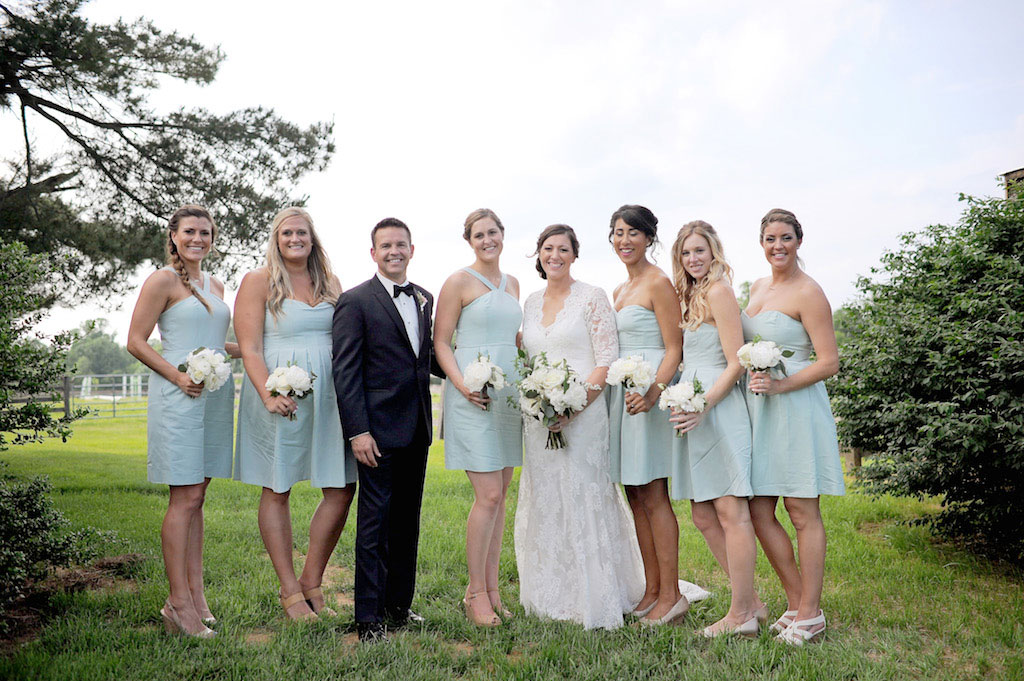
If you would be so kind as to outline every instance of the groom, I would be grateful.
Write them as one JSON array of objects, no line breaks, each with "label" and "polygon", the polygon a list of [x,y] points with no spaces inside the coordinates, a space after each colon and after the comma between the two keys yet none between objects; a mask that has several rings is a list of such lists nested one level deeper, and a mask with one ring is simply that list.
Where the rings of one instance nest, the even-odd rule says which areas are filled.
[{"label": "groom", "polygon": [[429,391],[432,351],[431,330],[432,294],[406,280],[406,271],[414,251],[408,226],[397,218],[386,218],[373,227],[371,255],[378,267],[376,276],[340,295],[333,317],[333,373],[341,422],[358,465],[359,482],[355,568],[355,618],[361,642],[385,641],[386,626],[401,627],[409,621],[422,622],[422,618],[410,609],[414,591],[421,502],[428,448],[432,439],[431,402]]}]

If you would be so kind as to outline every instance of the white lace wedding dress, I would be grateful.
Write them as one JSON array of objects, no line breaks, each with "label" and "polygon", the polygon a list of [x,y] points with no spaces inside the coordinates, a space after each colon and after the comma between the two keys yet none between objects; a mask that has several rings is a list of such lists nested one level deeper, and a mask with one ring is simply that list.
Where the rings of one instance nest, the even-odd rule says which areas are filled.
[{"label": "white lace wedding dress", "polygon": [[[534,419],[526,418],[525,453],[520,482],[514,537],[522,603],[528,613],[581,623],[586,628],[616,628],[623,624],[623,613],[631,611],[643,596],[645,585],[641,556],[629,507],[609,476],[609,425],[604,393],[573,419],[564,432],[568,447],[561,450],[545,450],[547,430]],[[603,290],[576,280],[560,312],[548,328],[541,325],[543,290],[530,295],[524,306],[523,344],[531,356],[544,351],[552,362],[564,359],[585,380],[596,366],[607,366],[619,356],[614,313]]]}]

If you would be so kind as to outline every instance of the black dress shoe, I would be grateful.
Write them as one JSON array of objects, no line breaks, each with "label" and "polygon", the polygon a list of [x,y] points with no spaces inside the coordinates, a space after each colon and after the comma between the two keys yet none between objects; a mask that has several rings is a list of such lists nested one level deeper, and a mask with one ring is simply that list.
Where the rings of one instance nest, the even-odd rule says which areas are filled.
[{"label": "black dress shoe", "polygon": [[383,622],[367,622],[363,623],[357,623],[357,632],[360,643],[370,644],[383,643],[389,641],[386,635],[387,629]]},{"label": "black dress shoe", "polygon": [[389,626],[396,628],[405,626],[410,624],[417,625],[421,625],[425,623],[425,618],[417,613],[410,609],[406,609],[406,611],[388,615],[387,621]]}]

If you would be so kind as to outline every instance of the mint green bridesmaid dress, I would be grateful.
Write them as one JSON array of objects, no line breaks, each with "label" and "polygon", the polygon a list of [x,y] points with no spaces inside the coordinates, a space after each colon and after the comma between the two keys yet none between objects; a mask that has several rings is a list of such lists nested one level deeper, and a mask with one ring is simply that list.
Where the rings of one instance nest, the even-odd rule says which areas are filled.
[{"label": "mint green bridesmaid dress", "polygon": [[[754,495],[812,498],[825,494],[839,496],[846,492],[839,452],[835,424],[824,382],[820,381],[799,390],[768,396],[758,395],[745,391],[752,429],[752,460],[751,483]],[[783,360],[788,375],[794,375],[811,363],[810,357],[813,347],[803,324],[777,310],[764,310],[752,318],[743,312],[742,321],[745,340],[749,342],[756,336],[776,342],[781,348],[794,351],[794,355]]]},{"label": "mint green bridesmaid dress", "polygon": [[[717,404],[707,410],[700,424],[680,438],[675,438],[674,447],[671,498],[702,502],[726,496],[752,497],[750,478],[751,462],[751,439],[750,424],[742,388],[737,382]],[[727,364],[716,326],[704,322],[696,330],[684,330],[683,368],[679,380],[700,380],[704,393],[708,392],[725,369]]]},{"label": "mint green bridesmaid dress", "polygon": [[[213,392],[204,390],[198,398],[190,398],[179,387],[154,372],[150,374],[147,413],[147,477],[150,482],[175,486],[202,483],[205,478],[230,478],[233,424],[234,386],[230,381]],[[224,346],[227,329],[230,322],[230,310],[225,302],[211,292],[211,276],[205,274],[198,293],[211,306],[209,312],[194,295],[176,303],[162,313],[157,322],[161,340],[163,358],[176,367],[183,362],[188,354],[199,347],[211,348],[227,356]]]},{"label": "mint green bridesmaid dress", "polygon": [[[655,406],[647,413],[632,415],[625,410],[625,389],[620,385],[609,387],[610,473],[613,481],[632,486],[643,485],[657,479],[668,478],[671,472],[672,445],[674,437],[667,413]],[[638,305],[627,305],[616,313],[620,357],[639,355],[650,364],[655,373],[665,355],[665,348],[655,312]]]},{"label": "mint green bridesmaid dress", "polygon": [[332,373],[332,326],[334,306],[326,301],[314,306],[286,298],[276,321],[269,311],[265,312],[263,346],[264,360],[269,372],[290,362],[315,375],[312,392],[299,400],[294,420],[268,412],[248,376],[244,377],[239,403],[234,478],[243,482],[269,488],[278,493],[286,492],[299,481],[308,480],[315,488],[340,488],[357,481],[355,458],[345,450],[346,439],[342,431]]},{"label": "mint green bridesmaid dress", "polygon": [[508,276],[503,274],[498,288],[472,268],[463,268],[487,286],[489,290],[462,308],[456,329],[454,356],[461,371],[482,353],[504,370],[508,385],[500,392],[489,388],[490,410],[484,411],[472,404],[455,388],[448,384],[444,392],[444,438],[445,468],[452,470],[464,470],[476,472],[489,472],[522,465],[523,451],[521,413],[507,403],[506,397],[516,394],[511,382],[518,379],[514,364],[517,353],[515,339],[522,321],[522,312],[518,302],[506,289]]}]

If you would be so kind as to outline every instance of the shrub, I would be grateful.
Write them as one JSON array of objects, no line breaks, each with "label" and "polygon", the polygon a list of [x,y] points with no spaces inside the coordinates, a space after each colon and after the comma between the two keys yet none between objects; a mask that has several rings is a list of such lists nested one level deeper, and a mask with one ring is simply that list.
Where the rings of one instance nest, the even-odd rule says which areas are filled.
[{"label": "shrub", "polygon": [[115,539],[113,533],[103,532],[90,528],[71,531],[70,524],[61,512],[54,507],[49,495],[51,486],[44,477],[21,479],[5,474],[0,463],[0,616],[21,595],[29,582],[42,578],[50,568],[84,562],[98,555],[101,544]]},{"label": "shrub", "polygon": [[884,254],[881,267],[872,270],[873,279],[859,279],[860,301],[851,306],[843,322],[847,332],[840,346],[841,370],[830,386],[842,442],[878,454],[858,473],[869,490],[907,495],[941,495],[943,508],[932,524],[943,535],[967,540],[978,548],[1019,562],[1024,561],[1024,526],[1017,513],[1024,483],[1024,199],[981,199],[961,197],[968,204],[957,226],[936,225],[902,237],[901,249]]}]

